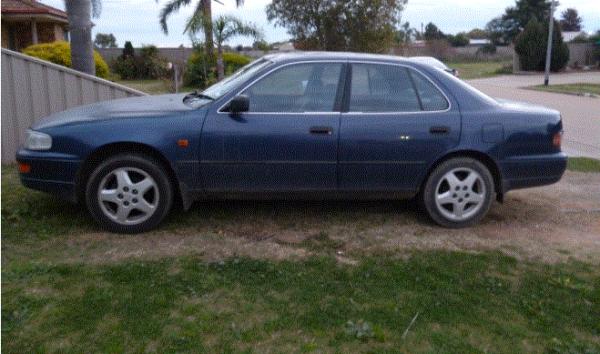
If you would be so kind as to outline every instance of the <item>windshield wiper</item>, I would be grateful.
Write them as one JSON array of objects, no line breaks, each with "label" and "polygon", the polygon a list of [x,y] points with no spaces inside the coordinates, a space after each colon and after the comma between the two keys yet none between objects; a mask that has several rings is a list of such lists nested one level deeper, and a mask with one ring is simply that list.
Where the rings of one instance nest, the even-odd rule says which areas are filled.
[{"label": "windshield wiper", "polygon": [[211,97],[200,92],[196,90],[195,90],[184,97],[184,101],[191,98],[200,98],[204,99],[213,100],[215,99]]}]

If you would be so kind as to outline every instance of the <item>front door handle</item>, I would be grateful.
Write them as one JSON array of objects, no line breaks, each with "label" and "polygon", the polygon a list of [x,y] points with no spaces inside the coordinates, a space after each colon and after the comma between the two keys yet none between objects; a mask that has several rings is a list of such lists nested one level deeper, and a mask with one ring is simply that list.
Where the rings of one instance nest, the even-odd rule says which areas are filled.
[{"label": "front door handle", "polygon": [[316,134],[331,135],[333,131],[333,128],[324,126],[313,126],[312,128],[311,126],[309,132],[312,134]]},{"label": "front door handle", "polygon": [[432,134],[446,134],[450,132],[450,127],[446,126],[432,126],[431,128],[430,126],[429,132]]}]

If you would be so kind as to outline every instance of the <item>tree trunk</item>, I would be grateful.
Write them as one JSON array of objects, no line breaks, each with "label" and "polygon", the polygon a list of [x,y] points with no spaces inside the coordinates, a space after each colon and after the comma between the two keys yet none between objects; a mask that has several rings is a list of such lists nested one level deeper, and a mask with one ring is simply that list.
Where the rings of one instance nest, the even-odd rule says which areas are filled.
[{"label": "tree trunk", "polygon": [[212,13],[211,4],[213,0],[201,0],[203,5],[204,24],[205,46],[205,51],[207,58],[214,58],[214,47],[213,32],[212,17]]},{"label": "tree trunk", "polygon": [[222,45],[219,43],[217,43],[217,63],[218,81],[219,81],[223,80],[224,76],[224,69],[223,54]]},{"label": "tree trunk", "polygon": [[65,5],[68,16],[72,68],[88,74],[95,75],[95,66],[93,54],[93,48],[91,32],[92,28],[91,15],[91,0],[65,0]]}]

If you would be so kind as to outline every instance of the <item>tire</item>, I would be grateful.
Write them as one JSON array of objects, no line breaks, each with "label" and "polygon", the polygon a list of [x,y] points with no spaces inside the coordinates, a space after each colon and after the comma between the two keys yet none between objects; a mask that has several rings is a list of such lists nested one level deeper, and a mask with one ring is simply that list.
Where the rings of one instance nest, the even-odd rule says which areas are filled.
[{"label": "tire", "polygon": [[488,212],[493,199],[494,189],[493,177],[487,167],[476,159],[466,158],[453,158],[440,164],[428,177],[421,194],[421,202],[430,218],[438,225],[449,228],[461,228],[471,226],[479,222]]},{"label": "tire", "polygon": [[148,156],[137,154],[119,154],[105,160],[96,167],[90,176],[86,184],[85,197],[87,208],[95,220],[106,230],[118,233],[139,233],[148,231],[154,228],[163,220],[170,210],[173,203],[173,189],[167,174],[161,163]]}]

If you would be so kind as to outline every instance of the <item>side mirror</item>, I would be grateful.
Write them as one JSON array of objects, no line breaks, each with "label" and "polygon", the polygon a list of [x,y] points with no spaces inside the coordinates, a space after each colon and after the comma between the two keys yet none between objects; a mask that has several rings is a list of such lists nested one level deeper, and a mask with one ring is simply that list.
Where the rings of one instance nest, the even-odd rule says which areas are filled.
[{"label": "side mirror", "polygon": [[236,114],[249,111],[249,97],[246,95],[237,95],[239,96],[235,96],[230,102],[229,105],[229,109],[230,113],[235,114]]}]

